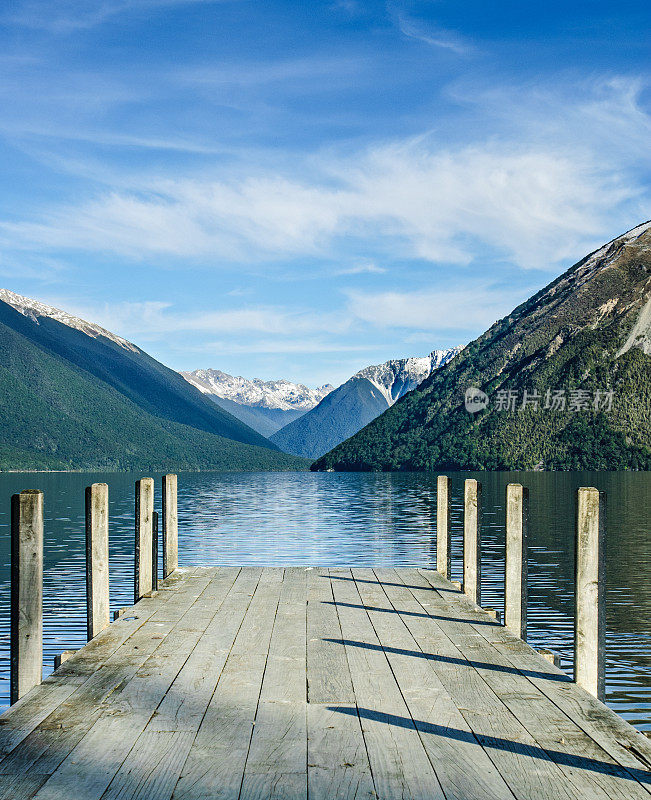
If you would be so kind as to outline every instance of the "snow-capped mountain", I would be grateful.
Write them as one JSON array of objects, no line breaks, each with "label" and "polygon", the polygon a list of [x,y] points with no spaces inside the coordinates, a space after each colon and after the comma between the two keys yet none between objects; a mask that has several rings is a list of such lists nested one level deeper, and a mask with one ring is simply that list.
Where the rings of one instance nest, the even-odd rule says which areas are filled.
[{"label": "snow-capped mountain", "polygon": [[103,337],[112,341],[127,350],[138,353],[138,348],[130,342],[96,324],[88,322],[59,309],[36,300],[20,295],[9,290],[0,288],[0,301],[6,303],[25,316],[38,323],[40,318],[49,318],[80,331],[93,338]]},{"label": "snow-capped mountain", "polygon": [[36,300],[0,288],[0,406],[4,412],[0,429],[0,467],[16,469],[150,469],[155,470],[208,468],[227,469],[291,468],[296,465],[261,435],[225,411],[181,377],[135,345],[104,328]]},{"label": "snow-capped mountain", "polygon": [[315,389],[283,379],[268,381],[233,376],[216,369],[200,369],[190,372],[181,372],[183,377],[221,407],[264,436],[269,437],[289,423],[297,419],[318,404],[334,387],[328,384]]},{"label": "snow-capped mountain", "polygon": [[382,394],[390,407],[406,393],[417,387],[433,370],[442,366],[452,359],[463,348],[459,346],[443,350],[435,350],[426,357],[412,357],[404,359],[393,359],[379,365],[366,367],[355,374],[352,378],[365,378],[373,384]]},{"label": "snow-capped mountain", "polygon": [[227,399],[242,405],[272,409],[308,411],[320,402],[334,387],[328,384],[314,389],[282,379],[270,381],[265,381],[258,379],[247,379],[240,376],[233,376],[216,369],[200,369],[190,372],[182,372],[183,377],[204,393]]},{"label": "snow-capped mountain", "polygon": [[449,362],[463,348],[456,347],[443,350],[434,350],[429,356],[390,360],[382,364],[367,367],[359,371],[341,386],[328,394],[312,409],[271,436],[271,441],[287,452],[310,458],[317,458],[354,434],[389,408],[406,393],[414,389],[434,371]]}]

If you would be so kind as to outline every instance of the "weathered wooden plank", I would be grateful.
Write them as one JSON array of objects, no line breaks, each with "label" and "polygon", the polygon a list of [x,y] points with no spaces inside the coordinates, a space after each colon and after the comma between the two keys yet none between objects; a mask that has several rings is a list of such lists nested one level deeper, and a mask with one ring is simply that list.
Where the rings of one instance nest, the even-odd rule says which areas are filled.
[{"label": "weathered wooden plank", "polygon": [[[523,673],[513,669],[508,660],[486,639],[479,640],[467,636],[468,623],[451,621],[440,625],[465,657],[469,659],[495,693],[538,742],[576,785],[593,784],[602,789],[606,797],[624,800],[647,797],[646,792],[625,769],[621,767],[577,725],[554,705]],[[441,597],[439,608],[445,608],[447,602]]]},{"label": "weathered wooden plank", "polygon": [[505,800],[513,800],[513,794],[471,731],[458,708],[442,685],[432,661],[409,655],[419,648],[407,625],[380,585],[374,585],[368,580],[374,575],[380,582],[383,578],[392,579],[392,570],[356,570],[352,574],[363,579],[357,585],[362,600],[367,609],[381,645],[386,646],[386,654],[404,698],[447,800],[465,800],[470,797]]},{"label": "weathered wooden plank", "polygon": [[[139,621],[133,618],[131,630],[113,654],[91,674],[85,682],[80,686],[32,732],[0,763],[0,773],[33,770],[38,773],[52,773],[78,743],[101,715],[103,709],[102,703],[135,675],[138,670],[158,647],[173,627],[173,621],[151,625],[144,624],[137,628],[133,627]],[[177,617],[181,618],[183,611],[187,611],[194,600],[194,593],[185,593],[181,590],[178,597],[185,598],[185,605],[180,605]],[[128,617],[123,626],[127,627]],[[159,606],[165,601],[162,597]]]},{"label": "weathered wooden plank", "polygon": [[139,738],[113,779],[107,790],[102,796],[102,800],[170,800],[180,772],[194,739],[194,732],[145,731]]},{"label": "weathered wooden plank", "polygon": [[[560,768],[538,744],[533,737],[516,719],[441,629],[442,620],[403,615],[404,619],[419,645],[421,656],[431,660],[441,681],[485,751],[515,795],[523,800],[543,797],[566,798],[595,798],[601,795],[588,787],[588,792],[577,791]],[[414,599],[421,595],[431,601],[434,594],[431,589],[419,589],[414,586],[408,590]],[[397,569],[396,574],[409,578],[411,584],[419,584],[411,571],[408,575]],[[407,610],[425,609],[426,605],[417,604]],[[391,598],[395,590],[387,586],[387,594]]]},{"label": "weathered wooden plank", "polygon": [[[333,589],[349,664],[368,755],[377,794],[383,798],[410,798],[414,800],[444,798],[440,784],[432,767],[384,653],[366,611],[359,607],[361,599],[350,570],[331,570]],[[346,708],[333,705],[341,713],[350,713]]]},{"label": "weathered wooden plank", "polygon": [[0,775],[0,800],[30,800],[47,779],[48,775],[28,774]]},{"label": "weathered wooden plank", "polygon": [[0,728],[0,743],[12,750],[0,762],[0,798],[54,800],[78,796],[86,800],[215,800],[249,798],[423,798],[511,800],[648,800],[646,744],[629,726],[489,617],[432,570],[314,570],[302,568],[204,568],[187,575],[180,571],[94,639],[7,714]]},{"label": "weathered wooden plank", "polygon": [[261,569],[241,570],[237,568],[223,568],[202,596],[202,605],[208,605],[213,615],[194,649],[176,677],[147,727],[146,731],[197,731],[203,718],[232,646],[260,579]]},{"label": "weathered wooden plank", "polygon": [[[99,716],[63,760],[36,796],[39,800],[69,797],[77,791],[76,787],[81,784],[87,800],[99,799],[108,786],[156,708],[188,654],[181,649],[183,643],[197,634],[181,630],[175,634],[174,625],[191,611],[196,601],[194,579],[188,578],[181,589],[165,605],[178,603],[176,622],[152,622],[155,613],[137,633],[141,638],[148,634],[155,647],[143,665],[140,655],[123,656],[122,661],[126,666],[135,661],[135,675],[122,682],[110,697],[110,703],[101,707]],[[73,737],[84,724],[80,719],[70,732]],[[93,774],[89,774],[94,752],[96,761]],[[179,596],[185,594],[185,605],[179,603]],[[157,651],[162,649],[166,652],[164,660]],[[93,712],[87,708],[88,715],[93,719]],[[163,659],[166,667],[158,666]],[[204,587],[209,582],[208,575]]]},{"label": "weathered wooden plank", "polygon": [[[539,707],[541,723],[552,713],[551,732],[567,729],[568,721],[590,739],[582,739],[577,754],[592,758],[594,771],[617,775],[625,782],[625,795],[638,790],[629,788],[628,779],[615,765],[626,768],[628,775],[642,781],[647,792],[651,791],[651,747],[647,739],[601,703],[571,682],[563,672],[545,660],[529,647],[498,626],[484,626],[479,613],[467,603],[453,608],[456,618],[466,619],[474,631],[473,635],[485,639],[491,649],[491,659],[511,680],[513,675],[523,675],[550,703],[544,710]],[[423,575],[433,587],[439,589],[439,578],[430,571],[423,571]],[[444,608],[447,595],[441,592],[438,608]],[[607,791],[617,797],[619,789],[609,785]],[[540,732],[541,726],[532,721],[530,726]],[[576,737],[567,735],[561,737],[567,742]],[[528,706],[521,709],[524,715],[532,709]],[[456,641],[461,637],[453,631],[451,635]],[[446,613],[450,614],[453,609],[447,608]]]},{"label": "weathered wooden plank", "polygon": [[598,747],[581,730],[562,714],[518,671],[512,669],[481,634],[466,632],[472,627],[459,619],[458,608],[451,609],[448,599],[426,587],[422,592],[411,590],[416,597],[428,597],[428,610],[436,614],[436,623],[451,643],[459,659],[466,659],[471,670],[478,675],[534,740],[538,749],[535,757],[547,756],[557,765],[565,777],[568,790],[578,797],[621,798],[646,797],[642,788],[621,770],[604,758],[608,756]]},{"label": "weathered wooden plank", "polygon": [[269,647],[269,652],[240,794],[242,800],[255,800],[305,798],[307,793],[307,725],[306,640],[307,578],[305,567],[290,567],[285,569],[283,582]]},{"label": "weathered wooden plank", "polygon": [[[58,708],[92,677],[95,682],[98,677],[93,677],[120,647],[144,625],[147,621],[172,595],[180,584],[180,577],[168,580],[168,591],[157,598],[144,598],[133,612],[118,624],[111,625],[53,673],[39,686],[34,689],[23,699],[9,708],[0,718],[0,754],[5,755],[9,753]],[[107,691],[111,692],[116,683],[108,685]],[[107,674],[103,672],[99,677],[102,681]],[[94,691],[92,682],[86,689]],[[121,654],[113,660],[121,661]],[[76,698],[73,705],[79,707]],[[193,574],[194,570],[187,573]]]},{"label": "weathered wooden plank", "polygon": [[311,703],[307,705],[308,746],[308,795],[311,800],[361,800],[365,798],[372,800],[377,797],[374,786],[360,721],[355,704],[347,705],[337,701],[336,706]]},{"label": "weathered wooden plank", "polygon": [[249,749],[273,625],[279,600],[283,574],[283,569],[265,568],[229,655],[174,792],[174,800],[236,800],[239,796],[245,764]]},{"label": "weathered wooden plank", "polygon": [[309,588],[307,612],[307,666],[308,702],[313,703],[339,702],[354,704],[355,700],[346,653],[341,644],[342,636],[330,579],[327,569],[315,569],[308,572],[308,582]]}]

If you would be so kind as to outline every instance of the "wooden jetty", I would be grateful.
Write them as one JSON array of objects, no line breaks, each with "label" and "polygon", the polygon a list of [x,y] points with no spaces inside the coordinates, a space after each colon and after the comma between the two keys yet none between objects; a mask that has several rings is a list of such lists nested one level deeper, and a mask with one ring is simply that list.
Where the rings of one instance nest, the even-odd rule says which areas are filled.
[{"label": "wooden jetty", "polygon": [[[523,641],[520,599],[509,628],[434,570],[425,568],[339,569],[312,567],[176,567],[176,484],[166,501],[163,542],[170,558],[170,574],[112,622],[102,627],[83,648],[69,655],[47,679],[29,689],[0,719],[0,800],[213,800],[217,798],[380,798],[460,800],[634,800],[651,796],[651,742],[595,698],[601,660],[582,653],[586,682],[594,681],[595,693],[587,691]],[[600,496],[579,496],[577,581],[600,566]],[[507,526],[519,545],[510,564],[509,593],[523,572],[518,527],[526,534],[526,494],[513,489]],[[478,587],[475,535],[467,531],[472,541],[472,593]],[[137,537],[145,541],[143,517],[152,518],[151,506],[137,514]],[[590,640],[590,625],[601,636],[599,622],[582,621],[579,638]],[[27,497],[32,532],[40,532],[32,515],[43,503]],[[136,588],[141,585],[144,571],[142,547],[137,554]],[[90,595],[103,607],[103,590],[98,579]],[[448,554],[438,552],[445,570],[449,566]],[[90,504],[93,515],[103,524],[103,514]],[[476,503],[476,485],[467,494]]]}]

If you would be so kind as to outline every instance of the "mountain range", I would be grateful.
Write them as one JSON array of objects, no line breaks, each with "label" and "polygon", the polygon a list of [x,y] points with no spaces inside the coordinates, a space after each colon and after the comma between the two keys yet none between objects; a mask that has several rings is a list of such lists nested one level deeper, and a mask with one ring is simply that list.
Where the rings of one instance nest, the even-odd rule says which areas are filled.
[{"label": "mountain range", "polygon": [[322,455],[358,431],[393,405],[397,400],[416,387],[432,372],[448,362],[461,351],[460,347],[443,350],[435,350],[428,356],[391,360],[379,365],[366,367],[358,372],[342,385],[329,393],[312,409],[271,436],[271,441],[287,452],[313,459]]},{"label": "mountain range", "polygon": [[591,253],[492,327],[375,420],[312,464],[314,470],[595,469],[651,469],[651,222],[646,222]]},{"label": "mountain range", "polygon": [[2,424],[0,431],[0,469],[300,469],[306,463],[284,453],[258,433],[216,405],[174,371],[164,366],[132,343],[100,327],[55,308],[6,290],[0,290],[0,404]]},{"label": "mountain range", "polygon": [[283,379],[270,381],[232,376],[217,369],[198,369],[191,372],[180,372],[183,377],[218,405],[264,436],[269,437],[284,426],[300,417],[319,403],[334,387],[328,384],[315,389]]}]

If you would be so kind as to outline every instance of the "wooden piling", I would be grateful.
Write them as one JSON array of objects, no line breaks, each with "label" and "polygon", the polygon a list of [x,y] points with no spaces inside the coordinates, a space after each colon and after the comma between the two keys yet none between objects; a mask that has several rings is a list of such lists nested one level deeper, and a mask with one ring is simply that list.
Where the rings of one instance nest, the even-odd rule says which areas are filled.
[{"label": "wooden piling", "polygon": [[528,523],[528,489],[519,484],[508,484],[506,488],[506,546],[505,569],[505,624],[513,634],[526,641],[527,593],[527,545]]},{"label": "wooden piling", "polygon": [[166,578],[178,568],[178,522],[177,499],[177,474],[169,474],[162,477],[162,512],[163,516],[162,525],[163,569],[163,577]]},{"label": "wooden piling", "polygon": [[159,527],[159,515],[154,510],[152,520],[152,591],[158,591],[158,559]]},{"label": "wooden piling", "polygon": [[437,481],[437,523],[436,527],[437,543],[437,571],[446,579],[450,578],[451,555],[450,552],[450,509],[449,478],[446,476],[438,476]]},{"label": "wooden piling", "polygon": [[86,488],[85,498],[86,530],[86,576],[87,598],[87,641],[92,639],[110,624],[109,587],[108,485],[104,483],[96,483]]},{"label": "wooden piling", "polygon": [[54,656],[53,662],[54,670],[57,670],[64,663],[78,652],[76,649],[68,649],[70,650],[65,650],[61,653]]},{"label": "wooden piling", "polygon": [[546,660],[551,663],[555,666],[559,668],[561,667],[561,656],[546,648],[540,648],[535,651]]},{"label": "wooden piling", "polygon": [[10,703],[14,703],[42,681],[43,641],[43,622],[42,607],[43,585],[43,513],[44,507],[43,492],[35,490],[28,490],[12,496],[11,505],[11,602],[10,625]]},{"label": "wooden piling", "polygon": [[575,589],[575,682],[602,701],[604,696],[605,670],[604,658],[605,648],[605,509],[606,495],[595,488],[582,487],[577,490],[575,569],[576,584]]},{"label": "wooden piling", "polygon": [[480,483],[474,479],[466,479],[464,489],[464,546],[463,569],[463,585],[464,593],[474,602],[479,605],[481,601],[481,497],[482,487]]},{"label": "wooden piling", "polygon": [[152,555],[153,531],[154,482],[152,478],[142,478],[136,482],[135,491],[135,550],[134,603],[152,591]]}]

